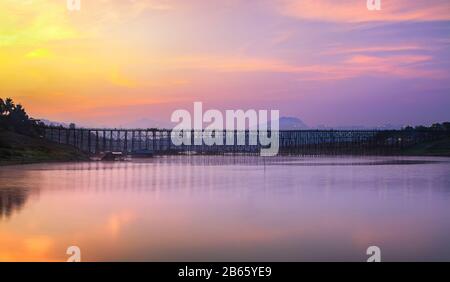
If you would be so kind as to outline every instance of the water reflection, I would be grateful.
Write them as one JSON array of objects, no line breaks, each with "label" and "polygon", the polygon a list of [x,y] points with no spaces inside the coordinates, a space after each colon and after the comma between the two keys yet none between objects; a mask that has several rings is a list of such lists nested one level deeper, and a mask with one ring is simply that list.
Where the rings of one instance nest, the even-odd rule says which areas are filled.
[{"label": "water reflection", "polygon": [[24,206],[32,193],[38,194],[39,188],[35,189],[31,189],[28,182],[23,180],[29,177],[27,170],[16,170],[12,171],[6,168],[0,169],[0,221],[8,218],[12,216],[15,212],[19,212]]},{"label": "water reflection", "polygon": [[365,248],[371,244],[380,245],[385,260],[450,260],[448,240],[450,233],[450,193],[449,158],[300,158],[294,157],[272,158],[219,156],[209,157],[185,157],[158,158],[125,163],[87,163],[43,164],[3,167],[0,172],[1,211],[5,220],[0,220],[0,260],[66,260],[65,249],[70,245],[79,245],[85,260],[340,260],[365,260]]},{"label": "water reflection", "polygon": [[26,189],[16,188],[6,188],[8,187],[0,189],[0,221],[4,217],[10,217],[13,211],[17,211],[21,209],[25,203],[28,197],[28,192]]}]

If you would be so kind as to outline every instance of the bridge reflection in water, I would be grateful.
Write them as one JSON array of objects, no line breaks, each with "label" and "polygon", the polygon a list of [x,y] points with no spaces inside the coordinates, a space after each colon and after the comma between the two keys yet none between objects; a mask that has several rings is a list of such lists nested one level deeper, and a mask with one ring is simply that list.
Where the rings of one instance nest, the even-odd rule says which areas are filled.
[{"label": "bridge reflection in water", "polygon": [[[121,152],[128,154],[150,153],[155,154],[178,154],[182,153],[211,154],[245,154],[254,155],[260,153],[261,145],[250,145],[250,139],[258,135],[258,131],[232,131],[235,145],[227,145],[226,140],[227,131],[215,132],[191,131],[191,145],[174,145],[171,140],[171,130],[163,129],[117,129],[83,128],[42,127],[42,137],[57,143],[71,145],[84,152],[91,154],[98,154],[104,152]],[[401,154],[402,149],[424,142],[442,138],[442,133],[430,131],[386,130],[282,130],[275,133],[270,131],[266,134],[277,134],[279,142],[279,154],[314,155],[364,154],[371,155]],[[201,141],[203,134],[220,134],[224,145],[214,145],[210,146]],[[245,145],[238,144],[238,138],[243,138]]]}]

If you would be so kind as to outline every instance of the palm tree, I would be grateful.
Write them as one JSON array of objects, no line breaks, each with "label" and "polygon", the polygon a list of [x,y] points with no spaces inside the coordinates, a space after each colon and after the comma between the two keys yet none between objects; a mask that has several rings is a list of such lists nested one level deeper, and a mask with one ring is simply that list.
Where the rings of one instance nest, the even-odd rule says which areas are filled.
[{"label": "palm tree", "polygon": [[15,106],[13,110],[10,114],[11,118],[13,119],[13,123],[17,123],[22,124],[26,123],[29,121],[28,116],[25,111],[21,104],[19,104]]},{"label": "palm tree", "polygon": [[31,134],[35,133],[35,125],[34,121],[30,120],[30,119],[25,110],[21,104],[15,104],[11,98],[4,99],[0,99],[0,126],[1,128],[18,132],[25,134]]},{"label": "palm tree", "polygon": [[11,98],[7,98],[4,103],[6,112],[8,113],[6,114],[10,114],[14,111],[15,105],[12,99]]}]

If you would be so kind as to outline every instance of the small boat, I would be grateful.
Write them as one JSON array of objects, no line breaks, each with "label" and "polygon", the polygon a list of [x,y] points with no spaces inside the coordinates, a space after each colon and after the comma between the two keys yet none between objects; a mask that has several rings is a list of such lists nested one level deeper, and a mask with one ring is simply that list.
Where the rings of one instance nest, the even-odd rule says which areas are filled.
[{"label": "small boat", "polygon": [[182,151],[178,152],[178,154],[183,155],[197,155],[198,153],[198,152],[193,150],[189,150],[187,151]]},{"label": "small boat", "polygon": [[136,150],[138,151],[133,151],[131,154],[132,158],[150,158],[154,156],[153,152],[148,150]]},{"label": "small boat", "polygon": [[121,152],[105,152],[101,159],[103,161],[121,161],[126,159],[126,156]]}]

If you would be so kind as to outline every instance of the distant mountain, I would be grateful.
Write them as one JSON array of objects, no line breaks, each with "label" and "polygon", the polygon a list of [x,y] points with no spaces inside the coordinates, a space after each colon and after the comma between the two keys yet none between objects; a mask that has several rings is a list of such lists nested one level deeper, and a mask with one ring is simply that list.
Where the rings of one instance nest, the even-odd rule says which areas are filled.
[{"label": "distant mountain", "polygon": [[159,128],[159,129],[163,128],[168,129],[173,127],[173,125],[169,123],[150,119],[146,118],[142,118],[137,120],[123,124],[118,127],[122,128],[126,128],[131,129],[140,128],[144,129],[149,128]]},{"label": "distant mountain", "polygon": [[[121,124],[106,126],[95,126],[98,127],[109,127],[113,128],[136,129],[158,128],[161,129],[170,129],[174,127],[176,123],[163,122],[156,120],[146,118],[142,118],[133,121]],[[279,120],[279,130],[296,130],[307,129],[309,128],[304,122],[299,119],[295,117],[281,117]],[[60,126],[68,128],[71,125],[68,123],[52,121],[45,119],[40,119],[40,121],[49,126]],[[83,125],[76,124],[77,127],[83,127]],[[267,127],[270,128],[270,122]]]},{"label": "distant mountain", "polygon": [[[279,123],[279,130],[298,130],[307,129],[309,128],[303,121],[298,118],[294,117],[282,117],[278,119]],[[271,129],[270,122],[267,124],[267,128],[270,129],[270,127]]]},{"label": "distant mountain", "polygon": [[[279,120],[279,130],[301,130],[308,129],[331,130],[400,130],[406,126],[395,124],[388,124],[371,126],[359,125],[341,125],[331,126],[322,124],[311,128],[298,118],[294,117],[281,117]],[[143,118],[122,124],[105,126],[98,125],[94,126],[80,124],[76,124],[77,127],[122,128],[129,129],[145,129],[149,128],[170,129],[172,128],[177,124],[168,122],[163,122],[156,120],[146,118]],[[40,121],[49,126],[61,126],[69,129],[70,124],[65,122],[60,122],[43,119],[39,119]],[[257,129],[257,126],[252,126],[251,129]],[[270,123],[268,123],[268,128],[270,128]]]},{"label": "distant mountain", "polygon": [[69,124],[62,122],[51,121],[46,119],[38,119],[39,121],[43,123],[47,126],[53,126],[58,127],[60,126],[68,128],[69,126]]},{"label": "distant mountain", "polygon": [[297,130],[308,129],[308,126],[301,120],[295,117],[281,117],[279,120],[280,125],[280,130]]},{"label": "distant mountain", "polygon": [[403,128],[405,126],[401,125],[384,124],[384,125],[369,126],[359,125],[343,125],[333,126],[319,125],[315,128],[313,129],[328,130],[399,130]]}]

